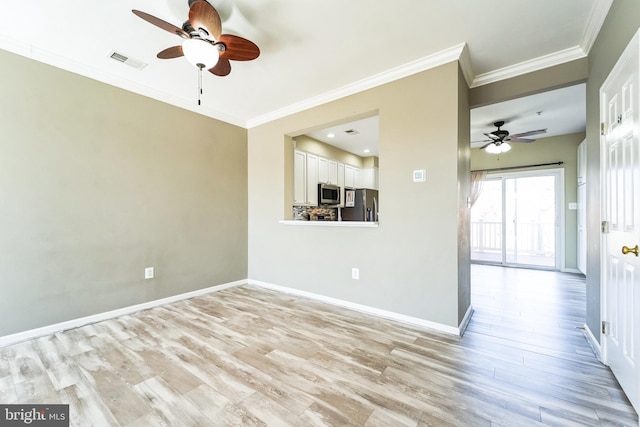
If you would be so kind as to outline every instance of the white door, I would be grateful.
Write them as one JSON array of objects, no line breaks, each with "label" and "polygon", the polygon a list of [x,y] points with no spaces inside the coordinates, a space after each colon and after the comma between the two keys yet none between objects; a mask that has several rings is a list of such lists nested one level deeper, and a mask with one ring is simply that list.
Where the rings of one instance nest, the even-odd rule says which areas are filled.
[{"label": "white door", "polygon": [[[604,134],[601,138],[602,178],[602,214],[603,218],[602,253],[603,318],[607,329],[603,337],[603,359],[610,367],[636,410],[640,412],[640,259],[637,255],[637,246],[640,242],[640,173],[639,110],[637,104],[640,100],[638,89],[639,79],[639,44],[637,34],[619,60],[600,90],[601,102],[601,120]],[[624,248],[636,249],[635,254]]]}]

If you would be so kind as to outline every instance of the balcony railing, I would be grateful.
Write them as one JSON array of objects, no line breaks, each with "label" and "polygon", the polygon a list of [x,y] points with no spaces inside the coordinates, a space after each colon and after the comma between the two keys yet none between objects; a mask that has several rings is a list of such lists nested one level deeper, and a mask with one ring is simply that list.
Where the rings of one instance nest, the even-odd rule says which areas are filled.
[{"label": "balcony railing", "polygon": [[[553,256],[555,251],[555,224],[551,223],[529,222],[521,222],[519,223],[507,223],[507,231],[506,248],[507,252],[517,252],[518,254],[534,256]],[[501,252],[503,237],[502,239],[503,228],[501,222],[492,222],[479,221],[475,222],[471,222],[471,252]]]}]

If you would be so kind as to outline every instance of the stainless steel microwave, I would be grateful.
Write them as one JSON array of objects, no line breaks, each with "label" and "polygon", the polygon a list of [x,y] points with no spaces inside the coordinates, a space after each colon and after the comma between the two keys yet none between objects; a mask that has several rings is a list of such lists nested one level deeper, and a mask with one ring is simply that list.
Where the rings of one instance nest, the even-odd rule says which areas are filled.
[{"label": "stainless steel microwave", "polygon": [[341,190],[339,186],[334,185],[330,184],[318,183],[318,205],[340,205],[340,196]]}]

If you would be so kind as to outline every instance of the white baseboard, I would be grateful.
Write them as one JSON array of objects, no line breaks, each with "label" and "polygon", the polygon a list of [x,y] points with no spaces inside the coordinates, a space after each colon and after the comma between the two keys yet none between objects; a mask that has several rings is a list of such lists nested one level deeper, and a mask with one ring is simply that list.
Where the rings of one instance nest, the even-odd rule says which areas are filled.
[{"label": "white baseboard", "polygon": [[58,323],[5,336],[0,336],[0,347],[6,346],[47,335],[54,334],[63,331],[110,319],[167,304],[222,290],[241,285],[246,284],[248,280],[240,280],[227,283],[168,297],[101,313]]},{"label": "white baseboard", "polygon": [[240,280],[197,290],[101,313],[75,319],[0,337],[0,347],[3,347],[36,338],[91,324],[148,309],[211,293],[245,284],[249,284],[280,292],[304,297],[365,313],[401,322],[407,324],[459,336],[463,334],[473,313],[473,308],[470,306],[458,328],[418,318],[322,295],[264,282],[253,280]]},{"label": "white baseboard", "polygon": [[573,268],[565,268],[560,271],[566,273],[583,274],[580,270]]},{"label": "white baseboard", "polygon": [[381,317],[401,322],[409,325],[422,327],[454,335],[460,336],[460,329],[434,322],[389,311],[326,296],[296,289],[264,282],[249,279],[248,284],[280,292],[312,299],[330,304]]},{"label": "white baseboard", "polygon": [[460,323],[459,328],[458,326],[459,334],[462,337],[467,328],[468,325],[474,312],[472,305],[469,305],[464,317]]},{"label": "white baseboard", "polygon": [[602,355],[601,346],[586,323],[583,326],[583,330],[586,338],[589,343],[591,346],[598,360],[602,361]]}]

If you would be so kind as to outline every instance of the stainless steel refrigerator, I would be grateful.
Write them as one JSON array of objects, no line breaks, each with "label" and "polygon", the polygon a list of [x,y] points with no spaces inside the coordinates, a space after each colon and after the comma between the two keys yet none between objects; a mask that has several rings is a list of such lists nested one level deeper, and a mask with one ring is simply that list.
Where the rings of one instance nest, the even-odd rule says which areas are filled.
[{"label": "stainless steel refrigerator", "polygon": [[341,211],[342,221],[367,221],[378,222],[378,191],[370,189],[345,189],[345,206]]}]

